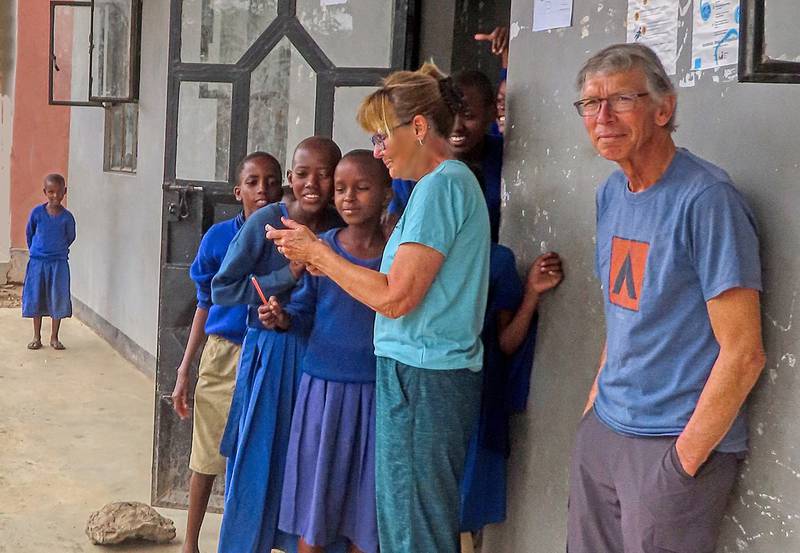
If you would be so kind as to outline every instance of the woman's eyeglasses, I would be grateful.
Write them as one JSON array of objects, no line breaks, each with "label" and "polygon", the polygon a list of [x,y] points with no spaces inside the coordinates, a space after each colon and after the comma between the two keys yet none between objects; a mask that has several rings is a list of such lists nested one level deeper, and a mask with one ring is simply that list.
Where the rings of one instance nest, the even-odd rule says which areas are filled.
[{"label": "woman's eyeglasses", "polygon": [[381,132],[377,132],[371,136],[371,142],[373,147],[377,147],[381,150],[384,150],[386,146],[385,143],[386,139],[390,136],[393,131],[400,127],[407,125],[411,123],[410,121],[403,123],[399,124],[393,127],[388,131],[388,135]]}]

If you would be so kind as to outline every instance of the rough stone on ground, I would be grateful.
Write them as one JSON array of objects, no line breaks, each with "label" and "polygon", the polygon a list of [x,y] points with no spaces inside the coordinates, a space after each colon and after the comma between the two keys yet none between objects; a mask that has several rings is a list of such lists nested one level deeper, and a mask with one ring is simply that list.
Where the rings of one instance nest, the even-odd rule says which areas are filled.
[{"label": "rough stone on ground", "polygon": [[92,543],[101,545],[118,544],[124,541],[137,539],[150,541],[158,543],[168,543],[176,537],[176,531],[173,521],[161,515],[150,506],[139,502],[117,502],[108,504],[98,511],[91,514],[87,523],[86,533]]},{"label": "rough stone on ground", "polygon": [[21,286],[14,284],[4,284],[0,286],[0,308],[18,308],[21,304]]}]

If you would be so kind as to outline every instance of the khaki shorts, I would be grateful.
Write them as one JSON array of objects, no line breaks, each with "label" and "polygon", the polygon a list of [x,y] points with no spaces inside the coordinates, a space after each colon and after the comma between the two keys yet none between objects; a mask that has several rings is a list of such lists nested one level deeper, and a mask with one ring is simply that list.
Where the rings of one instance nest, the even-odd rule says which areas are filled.
[{"label": "khaki shorts", "polygon": [[219,452],[220,443],[226,424],[236,377],[236,372],[241,346],[215,335],[210,335],[203,350],[194,398],[192,446],[189,465],[191,471],[211,475],[221,475],[225,473],[226,460]]}]

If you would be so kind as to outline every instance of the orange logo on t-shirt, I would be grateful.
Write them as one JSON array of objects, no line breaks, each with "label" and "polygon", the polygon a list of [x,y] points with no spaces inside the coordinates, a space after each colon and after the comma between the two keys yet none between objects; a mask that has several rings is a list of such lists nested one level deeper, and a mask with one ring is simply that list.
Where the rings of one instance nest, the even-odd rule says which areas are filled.
[{"label": "orange logo on t-shirt", "polygon": [[609,300],[614,304],[638,312],[644,278],[649,247],[649,243],[624,239],[614,236],[612,240],[609,287]]}]

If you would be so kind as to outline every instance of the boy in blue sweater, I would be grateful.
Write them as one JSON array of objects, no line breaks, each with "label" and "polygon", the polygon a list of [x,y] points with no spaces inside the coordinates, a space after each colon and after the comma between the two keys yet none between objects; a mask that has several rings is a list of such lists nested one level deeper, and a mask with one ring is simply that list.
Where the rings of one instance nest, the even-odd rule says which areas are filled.
[{"label": "boy in blue sweater", "polygon": [[216,475],[225,473],[225,459],[219,452],[220,441],[226,423],[235,381],[236,368],[247,324],[247,304],[227,307],[211,304],[211,281],[218,271],[232,240],[247,218],[258,209],[281,198],[281,168],[279,163],[270,153],[256,152],[245,157],[236,169],[237,181],[233,193],[244,209],[235,218],[212,225],[203,237],[196,257],[190,269],[190,275],[197,288],[197,306],[184,356],[178,369],[176,383],[172,398],[175,411],[183,420],[189,417],[188,396],[189,374],[193,360],[205,339],[194,398],[192,451],[189,464],[191,471],[188,518],[183,553],[197,553],[199,534]]}]

